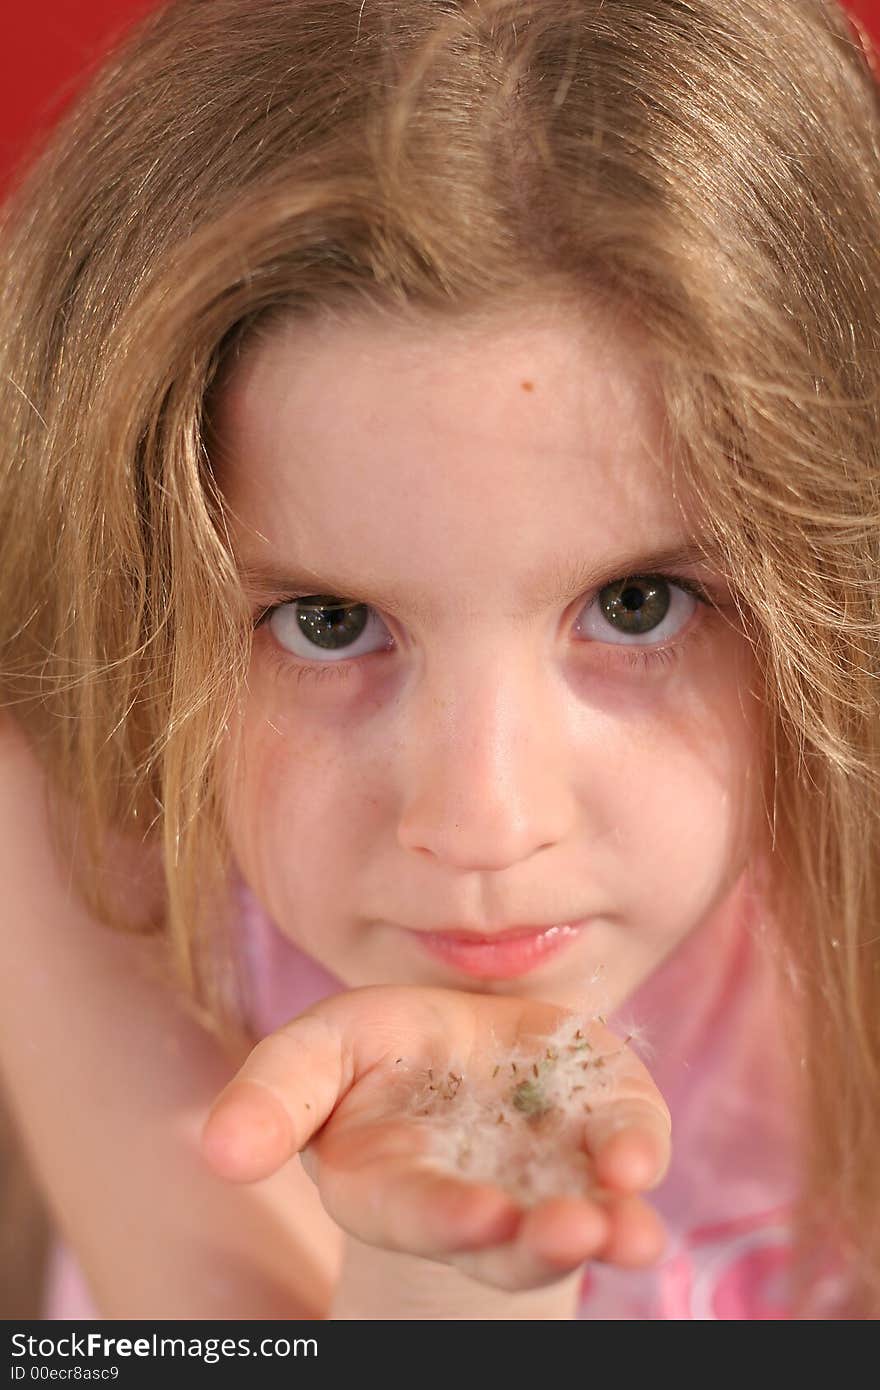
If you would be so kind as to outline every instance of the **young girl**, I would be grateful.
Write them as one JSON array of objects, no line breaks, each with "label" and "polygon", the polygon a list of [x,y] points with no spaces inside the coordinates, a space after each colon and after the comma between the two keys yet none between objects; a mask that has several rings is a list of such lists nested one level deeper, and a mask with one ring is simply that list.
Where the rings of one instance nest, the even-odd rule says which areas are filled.
[{"label": "young girl", "polygon": [[5,892],[0,1061],[10,1102],[58,1231],[46,1316],[246,1318],[874,1318],[880,1305],[880,1038],[880,803],[878,385],[880,114],[874,76],[843,10],[824,0],[177,0],[153,14],[99,73],[15,193],[2,224],[0,551],[0,862]]}]

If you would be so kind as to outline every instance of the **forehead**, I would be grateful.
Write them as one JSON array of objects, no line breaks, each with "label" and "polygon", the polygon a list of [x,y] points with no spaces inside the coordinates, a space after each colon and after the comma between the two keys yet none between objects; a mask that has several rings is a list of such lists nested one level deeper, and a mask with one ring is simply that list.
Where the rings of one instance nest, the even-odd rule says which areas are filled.
[{"label": "forehead", "polygon": [[247,338],[238,362],[227,375],[220,409],[227,425],[249,424],[249,408],[262,392],[281,390],[292,394],[298,384],[318,404],[325,390],[353,404],[353,388],[373,375],[392,388],[388,374],[411,390],[428,395],[434,390],[465,392],[477,373],[481,377],[480,391],[490,377],[496,393],[508,386],[524,392],[590,393],[593,387],[612,402],[652,393],[653,383],[648,341],[631,319],[596,310],[575,311],[561,304],[547,303],[530,310],[512,310],[443,320],[439,318],[375,316],[280,318]]},{"label": "forehead", "polygon": [[[570,443],[570,431],[580,415],[593,436],[607,425],[616,430],[653,429],[659,414],[659,395],[647,343],[631,321],[547,305],[533,310],[455,321],[392,320],[387,317],[282,321],[247,344],[238,365],[229,373],[216,410],[222,434],[230,445],[243,438],[265,441],[269,412],[283,408],[287,418],[295,413],[302,428],[318,425],[326,435],[364,417],[403,421],[408,414],[425,420],[439,406],[449,431],[457,419],[471,437],[481,428],[499,435],[508,420],[512,432],[542,433],[545,442]],[[450,412],[469,406],[467,421]]]},{"label": "forehead", "polygon": [[661,399],[647,348],[631,325],[546,309],[475,324],[398,325],[384,320],[290,322],[251,344],[225,384],[214,419],[221,450],[217,477],[234,513],[236,542],[253,558],[314,558],[317,565],[342,551],[381,574],[384,554],[400,557],[405,549],[425,572],[445,573],[452,552],[473,579],[497,563],[499,548],[515,540],[518,554],[542,565],[579,551],[676,541],[683,532],[663,452]]}]

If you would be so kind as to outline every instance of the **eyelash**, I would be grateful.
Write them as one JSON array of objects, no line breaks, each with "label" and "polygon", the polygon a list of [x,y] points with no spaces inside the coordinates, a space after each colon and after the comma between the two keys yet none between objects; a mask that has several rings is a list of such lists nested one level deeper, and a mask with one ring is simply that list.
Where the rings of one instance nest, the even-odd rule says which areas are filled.
[{"label": "eyelash", "polygon": [[[298,682],[331,679],[346,679],[351,673],[354,661],[307,663],[276,646],[269,646],[268,657],[273,667],[286,677],[294,676]],[[655,669],[663,665],[671,665],[678,661],[691,640],[699,635],[703,625],[699,624],[691,637],[682,638],[667,646],[629,648],[619,644],[594,644],[601,647],[612,645],[625,654],[622,658],[623,665],[636,670]],[[703,586],[694,580],[671,574],[638,575],[642,578],[660,579],[689,593],[706,607],[717,608],[717,602]],[[315,590],[291,595],[259,611],[254,622],[255,631],[263,625],[277,609],[313,595]],[[620,664],[620,658],[614,657],[608,662],[609,668]]]}]

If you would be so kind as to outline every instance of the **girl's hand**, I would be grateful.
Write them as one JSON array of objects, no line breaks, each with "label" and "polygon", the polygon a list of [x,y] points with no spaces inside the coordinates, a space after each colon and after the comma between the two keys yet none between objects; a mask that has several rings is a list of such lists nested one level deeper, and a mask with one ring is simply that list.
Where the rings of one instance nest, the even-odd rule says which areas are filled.
[{"label": "girl's hand", "polygon": [[[559,1007],[520,999],[412,986],[370,986],[331,996],[260,1042],[212,1107],[202,1134],[202,1152],[216,1174],[235,1182],[253,1182],[271,1176],[299,1151],[330,1216],[360,1243],[448,1264],[491,1287],[512,1291],[539,1288],[565,1278],[586,1260],[602,1260],[626,1267],[651,1263],[661,1254],[665,1239],[658,1217],[638,1194],[657,1185],[669,1167],[671,1122],[668,1109],[642,1062],[599,1021],[581,1022]],[[521,1149],[524,1142],[555,1173],[567,1144],[575,1180],[530,1199],[508,1181],[504,1144]],[[454,1160],[472,1146],[496,1156],[492,1176]],[[449,1127],[465,1098],[460,1133]],[[490,1143],[487,1115],[494,1121],[500,1115]],[[568,1040],[554,1050],[554,1035]]]}]

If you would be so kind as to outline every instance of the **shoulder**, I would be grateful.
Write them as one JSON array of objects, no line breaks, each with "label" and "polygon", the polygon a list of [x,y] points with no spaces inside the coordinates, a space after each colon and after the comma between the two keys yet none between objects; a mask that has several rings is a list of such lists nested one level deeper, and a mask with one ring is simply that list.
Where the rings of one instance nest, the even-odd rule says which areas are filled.
[{"label": "shoulder", "polygon": [[[8,710],[0,709],[0,852],[22,854],[34,867],[54,877],[63,873],[70,884],[71,863],[60,862],[50,816],[50,799],[55,818],[73,831],[71,842],[76,845],[77,807],[51,787],[49,774],[26,731]],[[166,885],[161,845],[145,842],[108,826],[102,849],[102,871],[109,901],[122,916],[128,916],[135,927],[159,920],[164,912]]]}]

